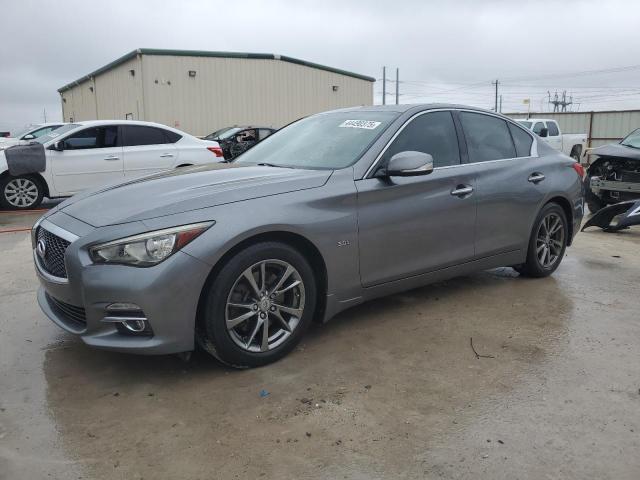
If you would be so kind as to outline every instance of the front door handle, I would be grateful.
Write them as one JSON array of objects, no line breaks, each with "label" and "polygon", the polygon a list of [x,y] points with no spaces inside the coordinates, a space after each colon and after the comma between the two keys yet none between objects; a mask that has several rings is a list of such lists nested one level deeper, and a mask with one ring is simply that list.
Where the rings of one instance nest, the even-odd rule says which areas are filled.
[{"label": "front door handle", "polygon": [[540,182],[542,181],[546,178],[545,175],[539,172],[534,172],[529,176],[528,181],[535,184]]},{"label": "front door handle", "polygon": [[106,157],[103,159],[109,161],[115,160],[118,160],[119,158],[120,157],[113,155],[111,155]]},{"label": "front door handle", "polygon": [[469,185],[458,185],[455,189],[450,192],[453,196],[463,197],[468,195],[472,193],[474,188]]},{"label": "front door handle", "polygon": [[174,155],[170,153],[165,153],[161,155],[160,154],[160,158],[172,158]]}]

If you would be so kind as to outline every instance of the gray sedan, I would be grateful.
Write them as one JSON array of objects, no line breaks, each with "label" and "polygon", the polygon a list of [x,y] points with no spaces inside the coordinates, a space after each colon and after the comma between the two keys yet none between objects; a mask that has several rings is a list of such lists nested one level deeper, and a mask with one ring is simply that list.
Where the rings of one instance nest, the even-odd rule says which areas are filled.
[{"label": "gray sedan", "polygon": [[46,214],[32,229],[34,263],[41,285],[37,298],[44,313],[63,329],[78,335],[87,345],[125,352],[161,354],[191,351],[198,345],[225,363],[237,367],[260,366],[290,353],[312,321],[325,322],[341,311],[370,299],[483,269],[511,265],[523,275],[541,277],[551,274],[559,265],[580,224],[583,214],[582,168],[574,160],[554,150],[508,118],[486,111],[455,105],[394,106],[345,109],[314,115],[289,125],[245,153],[232,163],[182,169],[76,195]]}]

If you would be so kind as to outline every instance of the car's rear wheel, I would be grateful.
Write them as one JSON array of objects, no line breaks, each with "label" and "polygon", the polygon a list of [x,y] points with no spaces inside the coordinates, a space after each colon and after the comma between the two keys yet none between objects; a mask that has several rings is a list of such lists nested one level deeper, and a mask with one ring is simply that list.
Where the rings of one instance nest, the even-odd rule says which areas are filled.
[{"label": "car's rear wheel", "polygon": [[288,245],[277,242],[265,242],[250,246],[236,254],[221,269],[207,291],[202,323],[197,336],[201,346],[225,364],[240,368],[261,366],[280,359],[297,345],[312,320],[316,302],[316,285],[312,269],[303,255]]},{"label": "car's rear wheel", "polygon": [[535,221],[529,242],[526,263],[513,267],[523,275],[533,277],[545,277],[554,272],[560,264],[564,255],[569,235],[567,218],[563,209],[557,203],[549,203],[543,207]]},{"label": "car's rear wheel", "polygon": [[0,202],[4,208],[16,210],[33,209],[41,204],[44,194],[44,190],[40,181],[34,177],[28,176],[6,176],[0,180]]}]

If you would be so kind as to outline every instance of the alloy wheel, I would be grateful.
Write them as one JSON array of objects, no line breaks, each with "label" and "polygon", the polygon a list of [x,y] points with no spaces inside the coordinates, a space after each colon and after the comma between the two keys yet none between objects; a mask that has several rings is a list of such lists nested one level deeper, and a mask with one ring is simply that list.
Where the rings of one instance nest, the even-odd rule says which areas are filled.
[{"label": "alloy wheel", "polygon": [[565,230],[563,221],[557,213],[549,213],[540,223],[536,237],[536,255],[540,265],[545,269],[551,269],[562,253],[564,245]]},{"label": "alloy wheel", "polygon": [[35,204],[39,196],[39,192],[38,187],[35,182],[27,178],[18,178],[10,180],[5,186],[4,191],[4,198],[12,207],[23,208],[29,207]]},{"label": "alloy wheel", "polygon": [[247,352],[264,352],[274,349],[286,341],[297,327],[304,312],[305,300],[305,287],[299,272],[290,264],[282,260],[268,259],[254,264],[243,272],[236,280],[228,295],[225,310],[225,318],[227,330],[233,342]]}]

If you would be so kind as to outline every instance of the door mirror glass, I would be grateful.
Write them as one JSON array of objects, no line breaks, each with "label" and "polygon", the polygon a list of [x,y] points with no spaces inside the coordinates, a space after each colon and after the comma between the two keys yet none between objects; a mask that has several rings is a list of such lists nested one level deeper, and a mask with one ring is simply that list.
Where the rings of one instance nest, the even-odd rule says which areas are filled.
[{"label": "door mirror glass", "polygon": [[425,175],[431,173],[433,170],[433,158],[431,154],[415,151],[405,151],[396,154],[390,159],[386,169],[385,176],[412,176]]},{"label": "door mirror glass", "polygon": [[546,128],[542,128],[540,131],[539,136],[542,137],[547,137],[548,135],[548,129]]}]

